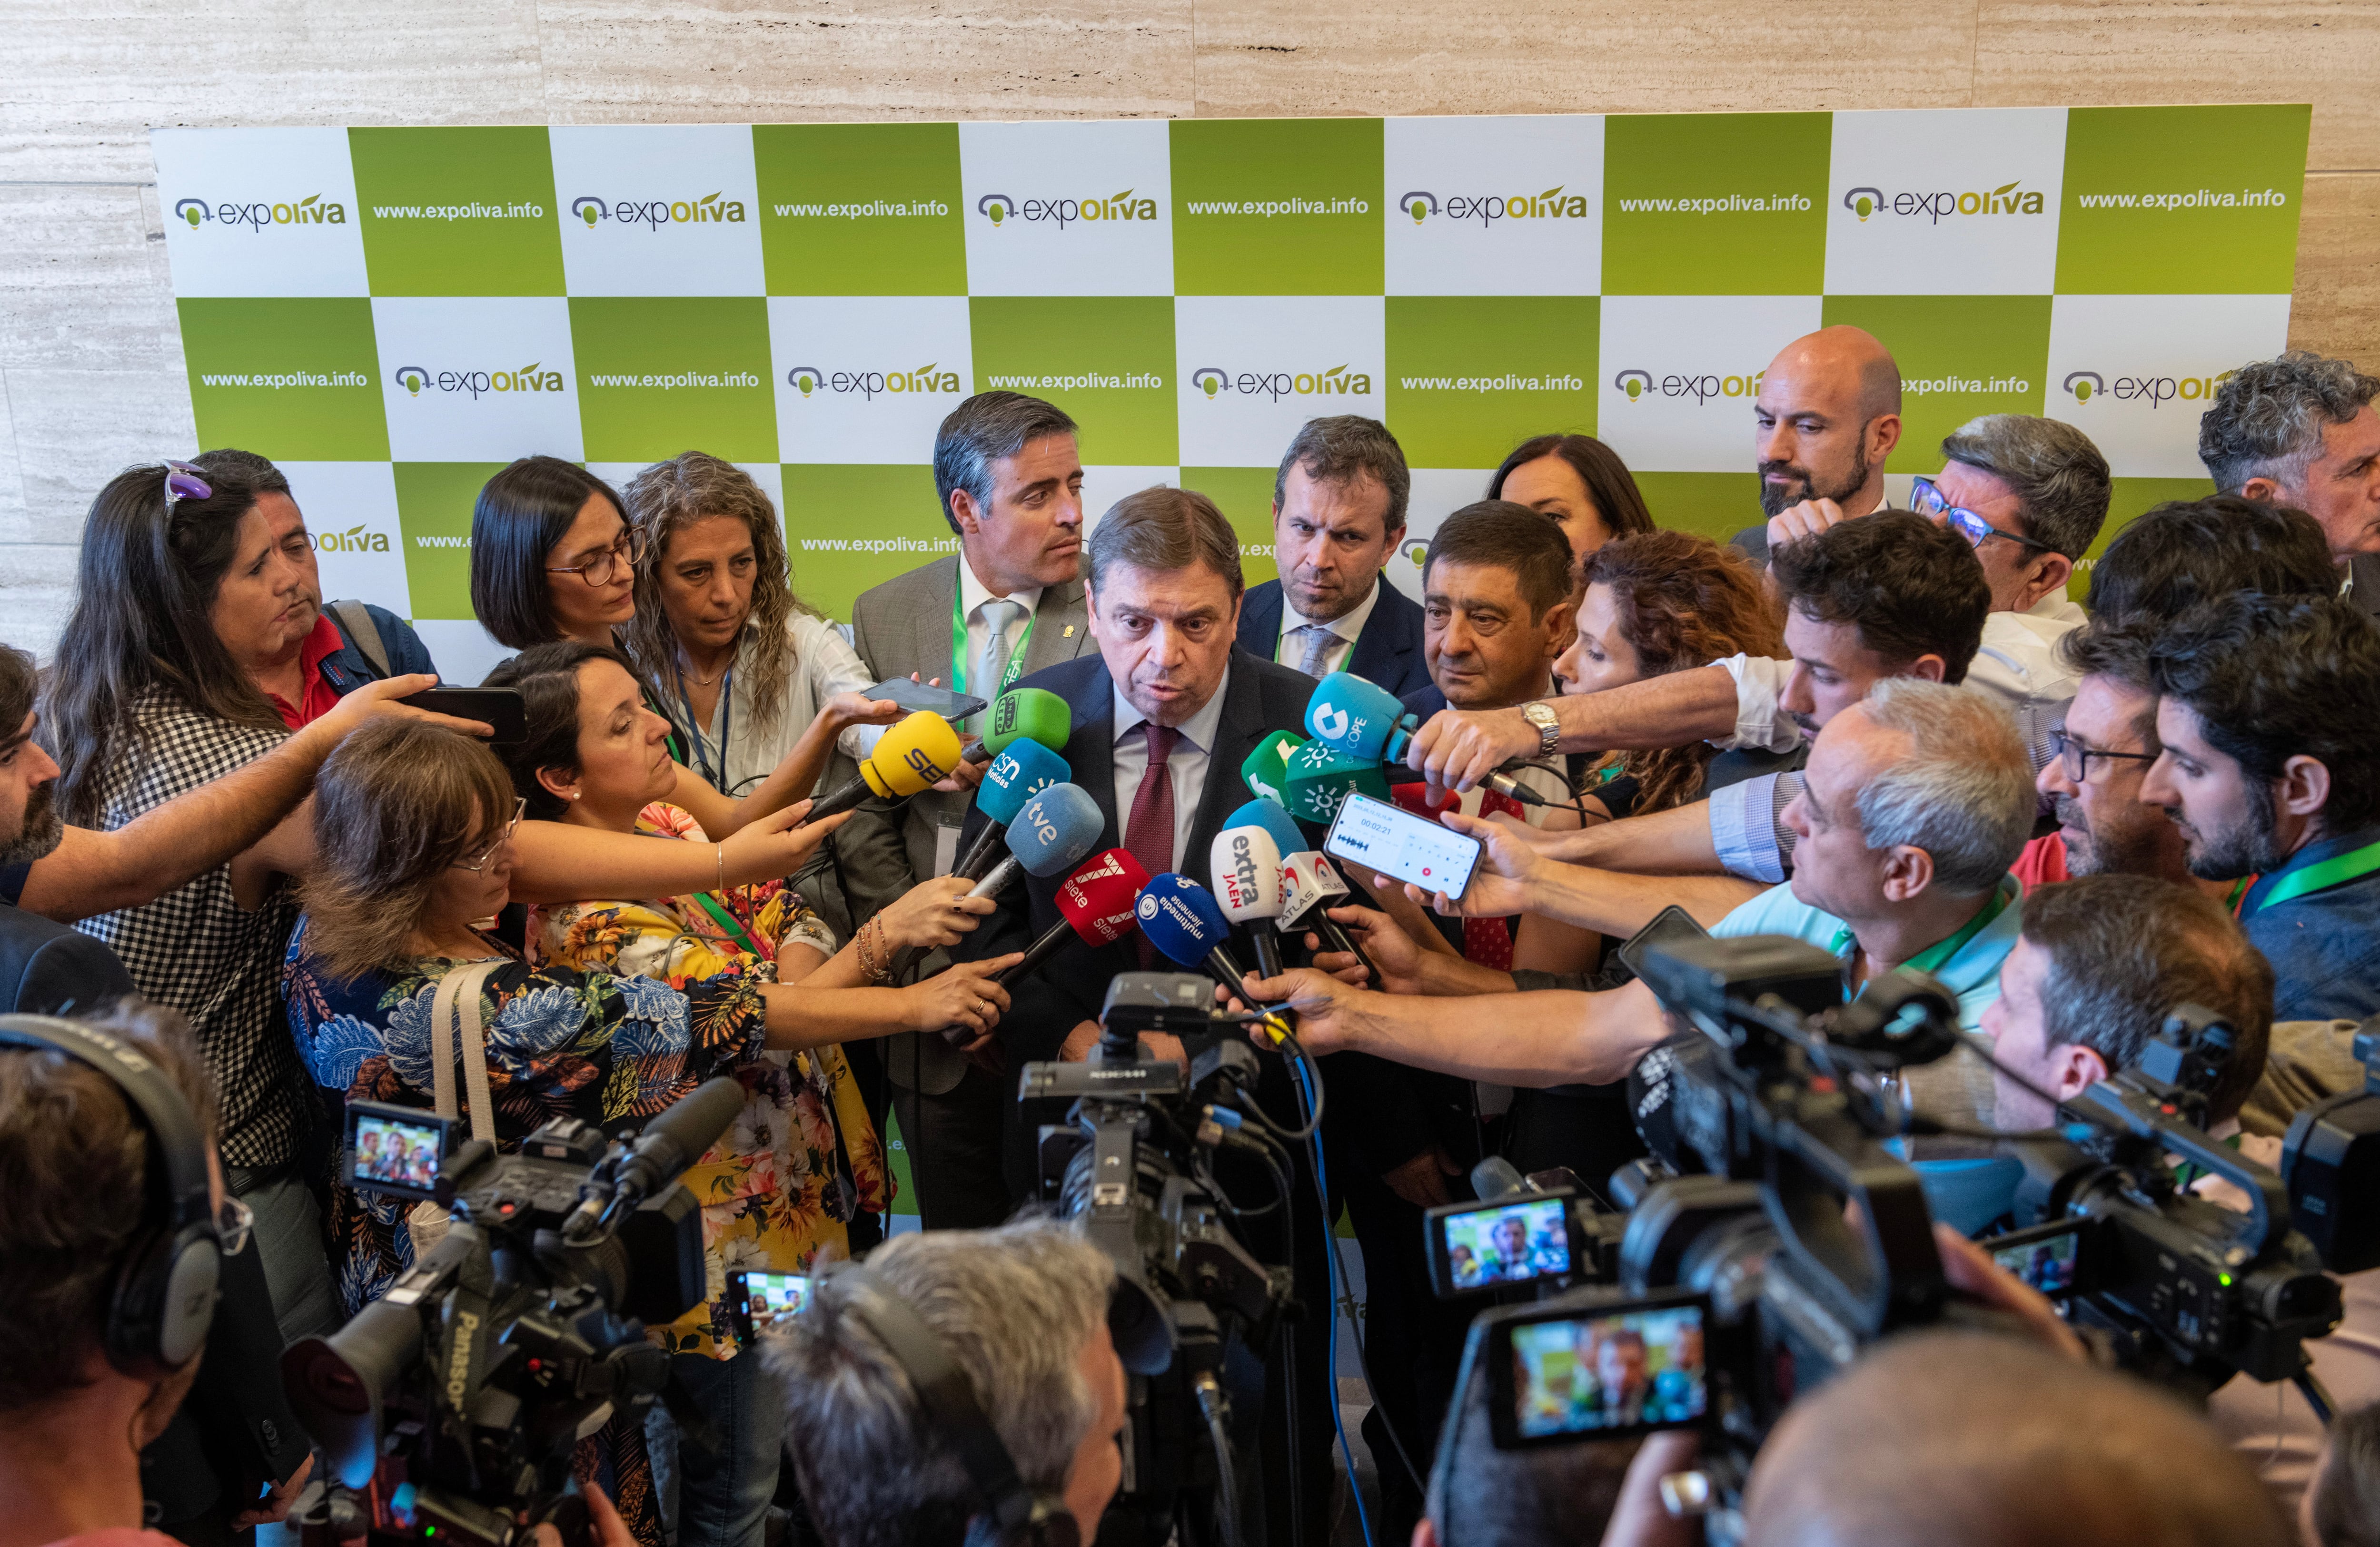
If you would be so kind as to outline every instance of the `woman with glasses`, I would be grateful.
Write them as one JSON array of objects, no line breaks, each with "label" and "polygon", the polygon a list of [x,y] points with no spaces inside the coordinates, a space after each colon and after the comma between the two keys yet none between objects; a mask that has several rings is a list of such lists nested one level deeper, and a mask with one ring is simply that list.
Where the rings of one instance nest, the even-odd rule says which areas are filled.
[{"label": "woman with glasses", "polygon": [[[526,936],[528,960],[590,973],[638,974],[688,993],[747,982],[849,991],[881,1003],[881,1020],[853,1036],[912,1029],[913,1006],[960,991],[948,973],[916,991],[880,988],[895,952],[954,945],[993,909],[961,879],[928,879],[868,921],[841,950],[830,927],[783,882],[630,900],[593,900],[533,909]],[[729,1268],[798,1274],[847,1252],[847,1227],[858,1211],[886,1212],[890,1194],[880,1144],[842,1049],[830,1045],[763,1055],[734,1070],[748,1093],[746,1112],[693,1173],[718,1286]],[[529,816],[589,828],[705,842],[699,824],[675,804],[664,745],[668,723],[646,708],[626,662],[614,652],[568,641],[527,650],[498,673],[524,695],[528,736],[504,755]],[[782,1408],[758,1360],[739,1348],[724,1299],[710,1299],[665,1330],[678,1376],[722,1435],[706,1456],[688,1447],[681,1475],[680,1547],[735,1547],[759,1539],[776,1481]]]},{"label": "woman with glasses", "polygon": [[[990,1031],[1008,1003],[989,974],[1015,957],[972,964],[909,990],[784,986],[748,973],[688,981],[683,989],[655,979],[520,961],[481,929],[507,900],[523,800],[492,751],[454,732],[408,722],[378,725],[351,736],[326,762],[317,782],[313,820],[317,859],[282,975],[293,1043],[318,1083],[348,1098],[427,1107],[435,1102],[431,1007],[441,981],[460,971],[476,974],[492,1120],[500,1147],[508,1148],[550,1118],[574,1115],[615,1134],[634,1130],[712,1075],[735,1074],[771,1050],[806,1051],[895,1029]],[[393,1200],[334,1190],[329,1225],[342,1306],[350,1314],[384,1292],[416,1258],[409,1219]],[[658,1541],[639,1419],[610,1424],[586,1461],[646,1541]]]}]

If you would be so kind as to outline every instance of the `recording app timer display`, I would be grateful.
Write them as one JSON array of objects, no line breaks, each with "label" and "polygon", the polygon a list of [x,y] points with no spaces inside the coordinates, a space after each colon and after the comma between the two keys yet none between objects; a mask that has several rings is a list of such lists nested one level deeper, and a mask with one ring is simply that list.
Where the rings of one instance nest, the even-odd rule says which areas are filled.
[{"label": "recording app timer display", "polygon": [[1524,1323],[1511,1330],[1514,1372],[1514,1429],[1528,1439],[1693,1422],[1702,1417],[1706,1406],[1703,1312],[1695,1306]]},{"label": "recording app timer display", "polygon": [[1522,1282],[1550,1275],[1566,1275],[1572,1270],[1563,1200],[1547,1199],[1449,1215],[1442,1219],[1449,1279],[1456,1289],[1477,1289],[1500,1282]]},{"label": "recording app timer display", "polygon": [[1324,844],[1327,852],[1414,885],[1427,892],[1442,892],[1451,899],[1462,898],[1481,854],[1479,840],[1373,798],[1357,794],[1346,798]]}]

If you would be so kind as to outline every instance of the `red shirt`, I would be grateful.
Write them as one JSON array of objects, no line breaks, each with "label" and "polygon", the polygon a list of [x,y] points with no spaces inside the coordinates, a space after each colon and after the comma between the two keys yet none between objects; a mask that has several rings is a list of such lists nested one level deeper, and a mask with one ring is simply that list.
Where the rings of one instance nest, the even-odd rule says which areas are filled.
[{"label": "red shirt", "polygon": [[340,701],[340,693],[322,675],[321,662],[342,648],[344,641],[336,626],[327,615],[322,615],[300,647],[301,697],[295,707],[277,695],[267,693],[268,699],[285,725],[292,731],[299,730],[334,707]]},{"label": "red shirt", "polygon": [[2049,834],[2028,842],[2010,871],[2027,892],[2038,886],[2069,880],[2064,836],[2061,831]]},{"label": "red shirt", "polygon": [[180,1547],[174,1538],[154,1531],[119,1527],[88,1531],[50,1543],[47,1547]]}]

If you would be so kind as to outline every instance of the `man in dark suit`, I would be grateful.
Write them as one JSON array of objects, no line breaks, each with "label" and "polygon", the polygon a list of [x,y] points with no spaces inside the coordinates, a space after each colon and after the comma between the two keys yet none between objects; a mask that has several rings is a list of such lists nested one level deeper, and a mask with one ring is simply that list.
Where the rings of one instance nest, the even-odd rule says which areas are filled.
[{"label": "man in dark suit", "polygon": [[[917,675],[989,701],[1026,674],[1075,657],[1089,641],[1079,574],[1082,472],[1074,421],[1050,403],[997,391],[967,398],[941,424],[934,451],[938,494],[961,551],[881,583],[858,598],[853,612],[854,647],[880,679]],[[1010,1204],[999,1168],[1002,1084],[938,1037],[912,1033],[848,1047],[880,1129],[886,1105],[896,1106],[925,1228],[989,1227],[1005,1221]],[[971,789],[931,790],[901,803],[870,802],[860,808],[832,840],[855,925],[891,904],[922,880],[950,872]],[[921,976],[939,972],[947,962],[939,951],[919,963]],[[828,783],[857,777],[846,765]],[[953,639],[963,632],[965,644],[954,658]]]},{"label": "man in dark suit", "polygon": [[[1237,537],[1213,502],[1195,492],[1156,487],[1124,498],[1102,516],[1085,552],[1085,597],[1099,653],[1036,672],[1024,683],[1057,694],[1073,707],[1073,732],[1064,753],[1074,781],[1094,799],[1104,819],[1099,848],[1123,847],[1152,876],[1172,870],[1210,885],[1209,848],[1230,813],[1253,797],[1239,773],[1242,762],[1269,732],[1301,726],[1313,680],[1233,646],[1242,589]],[[1285,1223],[1276,1215],[1248,1223],[1249,1246],[1269,1262],[1292,1263],[1306,1322],[1295,1331],[1299,1455],[1290,1456],[1281,1380],[1268,1381],[1265,1454],[1302,1477],[1311,1542],[1326,1539],[1330,1470],[1331,1379],[1322,1350],[1328,1315],[1325,1218],[1316,1203],[1312,1168],[1300,1150],[1292,1175],[1295,1193]],[[1026,1062],[1085,1057],[1098,1035],[1097,1015],[1112,977],[1148,967],[1137,937],[1097,949],[1072,939],[1036,972],[1011,984],[1012,1006],[999,1031],[1010,1093]],[[980,959],[1017,949],[1058,921],[1059,876],[1007,888],[998,912],[957,949],[963,959]],[[1010,1097],[1009,1178],[1018,1202],[1033,1196],[1033,1145]],[[1257,1098],[1284,1127],[1299,1126],[1284,1063],[1267,1056]],[[1269,1469],[1266,1491],[1274,1541],[1289,1541],[1286,1478]],[[979,809],[969,816],[966,842],[985,820]],[[1349,1097],[1334,1086],[1330,1106]]]},{"label": "man in dark suit", "polygon": [[1248,589],[1237,622],[1240,649],[1318,678],[1342,669],[1402,695],[1429,683],[1422,656],[1422,610],[1389,582],[1381,567],[1401,550],[1406,527],[1410,478],[1399,443],[1379,422],[1353,415],[1311,419],[1300,430],[1279,465],[1272,508],[1278,579]]}]

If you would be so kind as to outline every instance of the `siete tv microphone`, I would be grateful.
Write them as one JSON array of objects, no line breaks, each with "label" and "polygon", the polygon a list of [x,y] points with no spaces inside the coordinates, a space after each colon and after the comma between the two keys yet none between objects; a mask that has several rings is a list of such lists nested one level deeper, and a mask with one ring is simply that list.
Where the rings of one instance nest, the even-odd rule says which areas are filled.
[{"label": "siete tv microphone", "polygon": [[945,719],[929,711],[917,711],[889,729],[859,768],[860,778],[817,800],[804,821],[811,822],[852,809],[870,796],[899,799],[912,796],[949,776],[962,757],[958,734]]},{"label": "siete tv microphone", "polygon": [[1071,869],[1095,849],[1105,821],[1091,795],[1074,783],[1058,783],[1031,797],[1019,811],[1008,831],[1009,854],[966,895],[974,897],[994,896],[1022,872],[1041,877],[1062,874]]},{"label": "siete tv microphone", "polygon": [[1102,852],[1073,873],[1058,888],[1054,898],[1062,918],[1030,944],[1021,961],[997,974],[994,981],[1007,984],[1036,970],[1068,941],[1078,938],[1093,949],[1115,943],[1130,936],[1136,926],[1135,903],[1148,878],[1144,868],[1127,851],[1118,848]]},{"label": "siete tv microphone", "polygon": [[1310,697],[1305,719],[1306,729],[1316,740],[1327,743],[1351,756],[1378,762],[1401,761],[1419,721],[1393,695],[1371,682],[1343,671],[1329,673],[1320,682]]},{"label": "siete tv microphone", "polygon": [[1202,969],[1234,994],[1242,993],[1242,970],[1227,951],[1231,927],[1213,894],[1196,881],[1171,871],[1151,878],[1138,894],[1135,910],[1141,931],[1161,954],[1184,967]]},{"label": "siete tv microphone", "polygon": [[1363,793],[1382,800],[1389,799],[1389,781],[1384,768],[1377,759],[1350,755],[1318,739],[1299,746],[1289,758],[1282,786],[1284,809],[1298,820],[1326,826],[1332,822],[1349,793]]},{"label": "siete tv microphone", "polygon": [[1233,812],[1211,844],[1209,868],[1219,902],[1228,921],[1246,927],[1261,976],[1273,977],[1281,971],[1278,929],[1272,926],[1281,912],[1283,844],[1303,845],[1303,838],[1281,808],[1267,801],[1257,799]]},{"label": "siete tv microphone", "polygon": [[1029,798],[1071,778],[1071,768],[1057,753],[1033,740],[1017,740],[993,757],[974,802],[989,819],[951,873],[970,881],[980,880],[997,860],[1008,826]]},{"label": "siete tv microphone", "polygon": [[1035,688],[1016,688],[997,697],[989,711],[981,739],[967,748],[965,760],[979,763],[996,757],[1019,740],[1028,740],[1055,752],[1062,752],[1071,735],[1071,709],[1064,700],[1053,693]]}]

